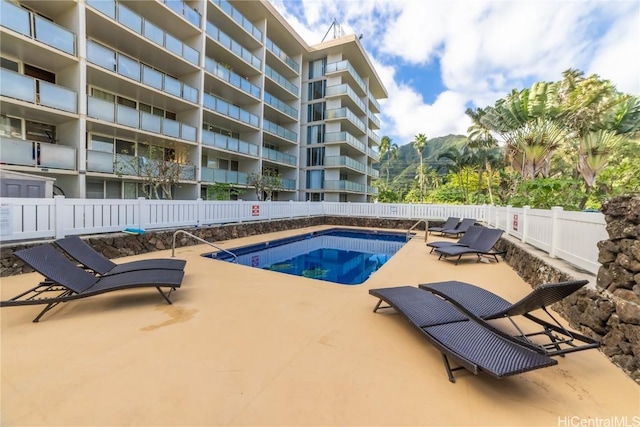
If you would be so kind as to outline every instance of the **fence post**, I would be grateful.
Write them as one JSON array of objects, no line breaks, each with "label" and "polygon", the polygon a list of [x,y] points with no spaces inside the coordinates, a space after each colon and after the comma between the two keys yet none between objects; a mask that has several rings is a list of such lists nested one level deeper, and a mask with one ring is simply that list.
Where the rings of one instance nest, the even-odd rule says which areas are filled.
[{"label": "fence post", "polygon": [[56,239],[60,239],[65,237],[64,222],[65,213],[64,215],[65,205],[65,196],[59,195],[54,196],[55,220],[55,227],[54,234]]},{"label": "fence post", "polygon": [[522,243],[527,243],[528,231],[528,218],[530,207],[531,206],[523,206],[523,210],[522,229]]},{"label": "fence post", "polygon": [[550,257],[557,258],[556,251],[557,253],[557,247],[559,239],[560,230],[559,221],[559,216],[563,209],[562,207],[555,206],[551,208],[552,219],[551,224],[552,229],[551,240],[551,247],[549,253]]},{"label": "fence post", "polygon": [[511,229],[510,224],[511,224],[510,220],[511,216],[511,212],[512,205],[507,205],[506,208],[506,215],[505,232],[507,235],[511,235]]},{"label": "fence post", "polygon": [[196,227],[203,225],[205,217],[205,211],[204,202],[202,198],[197,198],[196,200],[197,206]]},{"label": "fence post", "polygon": [[147,204],[145,203],[146,199],[143,197],[138,197],[138,217],[136,222],[137,224],[137,228],[144,230],[149,223],[150,225],[150,218],[149,213],[146,208]]}]

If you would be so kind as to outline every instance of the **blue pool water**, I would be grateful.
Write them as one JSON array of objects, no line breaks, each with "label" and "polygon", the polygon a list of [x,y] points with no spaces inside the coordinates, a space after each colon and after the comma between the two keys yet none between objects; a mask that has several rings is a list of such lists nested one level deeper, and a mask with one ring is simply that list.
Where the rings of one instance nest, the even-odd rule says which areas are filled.
[{"label": "blue pool water", "polygon": [[[343,229],[330,229],[253,245],[230,249],[237,257],[238,264],[347,285],[360,284],[389,260],[407,241],[406,233],[388,232],[368,232]],[[204,255],[213,259],[233,261],[233,257],[224,251]]]}]

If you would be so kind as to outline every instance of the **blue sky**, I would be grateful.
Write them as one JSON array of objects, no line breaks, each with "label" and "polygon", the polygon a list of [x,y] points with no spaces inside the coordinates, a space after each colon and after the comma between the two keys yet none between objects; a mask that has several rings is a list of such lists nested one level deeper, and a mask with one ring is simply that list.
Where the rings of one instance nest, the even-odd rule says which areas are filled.
[{"label": "blue sky", "polygon": [[380,135],[389,135],[398,146],[412,142],[416,133],[424,133],[430,138],[452,134],[465,134],[469,123],[464,109],[490,105],[513,89],[521,89],[541,80],[552,81],[559,80],[564,69],[574,68],[612,80],[620,91],[640,95],[640,0],[373,0],[269,0],[309,45],[320,43],[335,18],[345,34],[363,34],[362,42],[389,93],[389,98],[381,101],[382,110]]}]

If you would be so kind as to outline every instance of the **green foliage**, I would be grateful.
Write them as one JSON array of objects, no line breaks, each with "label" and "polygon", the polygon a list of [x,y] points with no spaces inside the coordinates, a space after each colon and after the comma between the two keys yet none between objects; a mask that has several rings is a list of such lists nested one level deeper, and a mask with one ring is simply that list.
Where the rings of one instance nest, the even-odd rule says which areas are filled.
[{"label": "green foliage", "polygon": [[510,200],[511,205],[518,207],[528,206],[539,209],[549,209],[554,206],[561,206],[566,210],[579,210],[579,205],[584,193],[584,187],[580,180],[560,178],[537,178],[539,179],[522,181],[517,187],[516,192]]},{"label": "green foliage", "polygon": [[215,183],[207,186],[207,200],[231,200],[233,196],[239,196],[245,193],[244,191],[227,183]]},{"label": "green foliage", "polygon": [[265,169],[262,173],[254,172],[249,173],[247,177],[247,184],[254,187],[257,198],[259,201],[272,199],[273,192],[282,187],[282,182],[278,173],[271,169]]}]

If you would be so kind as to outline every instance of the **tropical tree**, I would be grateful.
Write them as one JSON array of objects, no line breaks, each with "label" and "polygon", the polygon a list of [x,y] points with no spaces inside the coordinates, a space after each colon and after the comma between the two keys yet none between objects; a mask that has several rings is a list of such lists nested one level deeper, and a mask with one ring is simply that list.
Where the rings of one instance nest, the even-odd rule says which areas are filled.
[{"label": "tropical tree", "polygon": [[262,173],[254,172],[249,173],[247,177],[247,184],[254,187],[257,198],[259,201],[266,200],[271,200],[273,193],[282,187],[282,182],[278,172],[272,169],[264,169]]},{"label": "tropical tree", "polygon": [[462,148],[452,147],[438,156],[438,160],[444,160],[444,164],[443,166],[447,172],[455,174],[458,182],[462,190],[465,204],[470,204],[469,174],[471,173],[475,175],[473,154],[466,144]]},{"label": "tropical tree", "polygon": [[413,143],[414,149],[418,152],[420,162],[419,171],[420,197],[420,201],[423,202],[424,200],[424,179],[423,156],[423,152],[427,144],[427,138],[425,134],[420,133],[415,136]]},{"label": "tropical tree", "polygon": [[386,183],[388,186],[389,180],[389,171],[391,160],[397,159],[398,153],[398,147],[396,143],[393,143],[391,138],[385,135],[381,138],[381,142],[379,146],[380,158],[383,159],[386,154],[390,154],[385,166],[386,172]]}]

